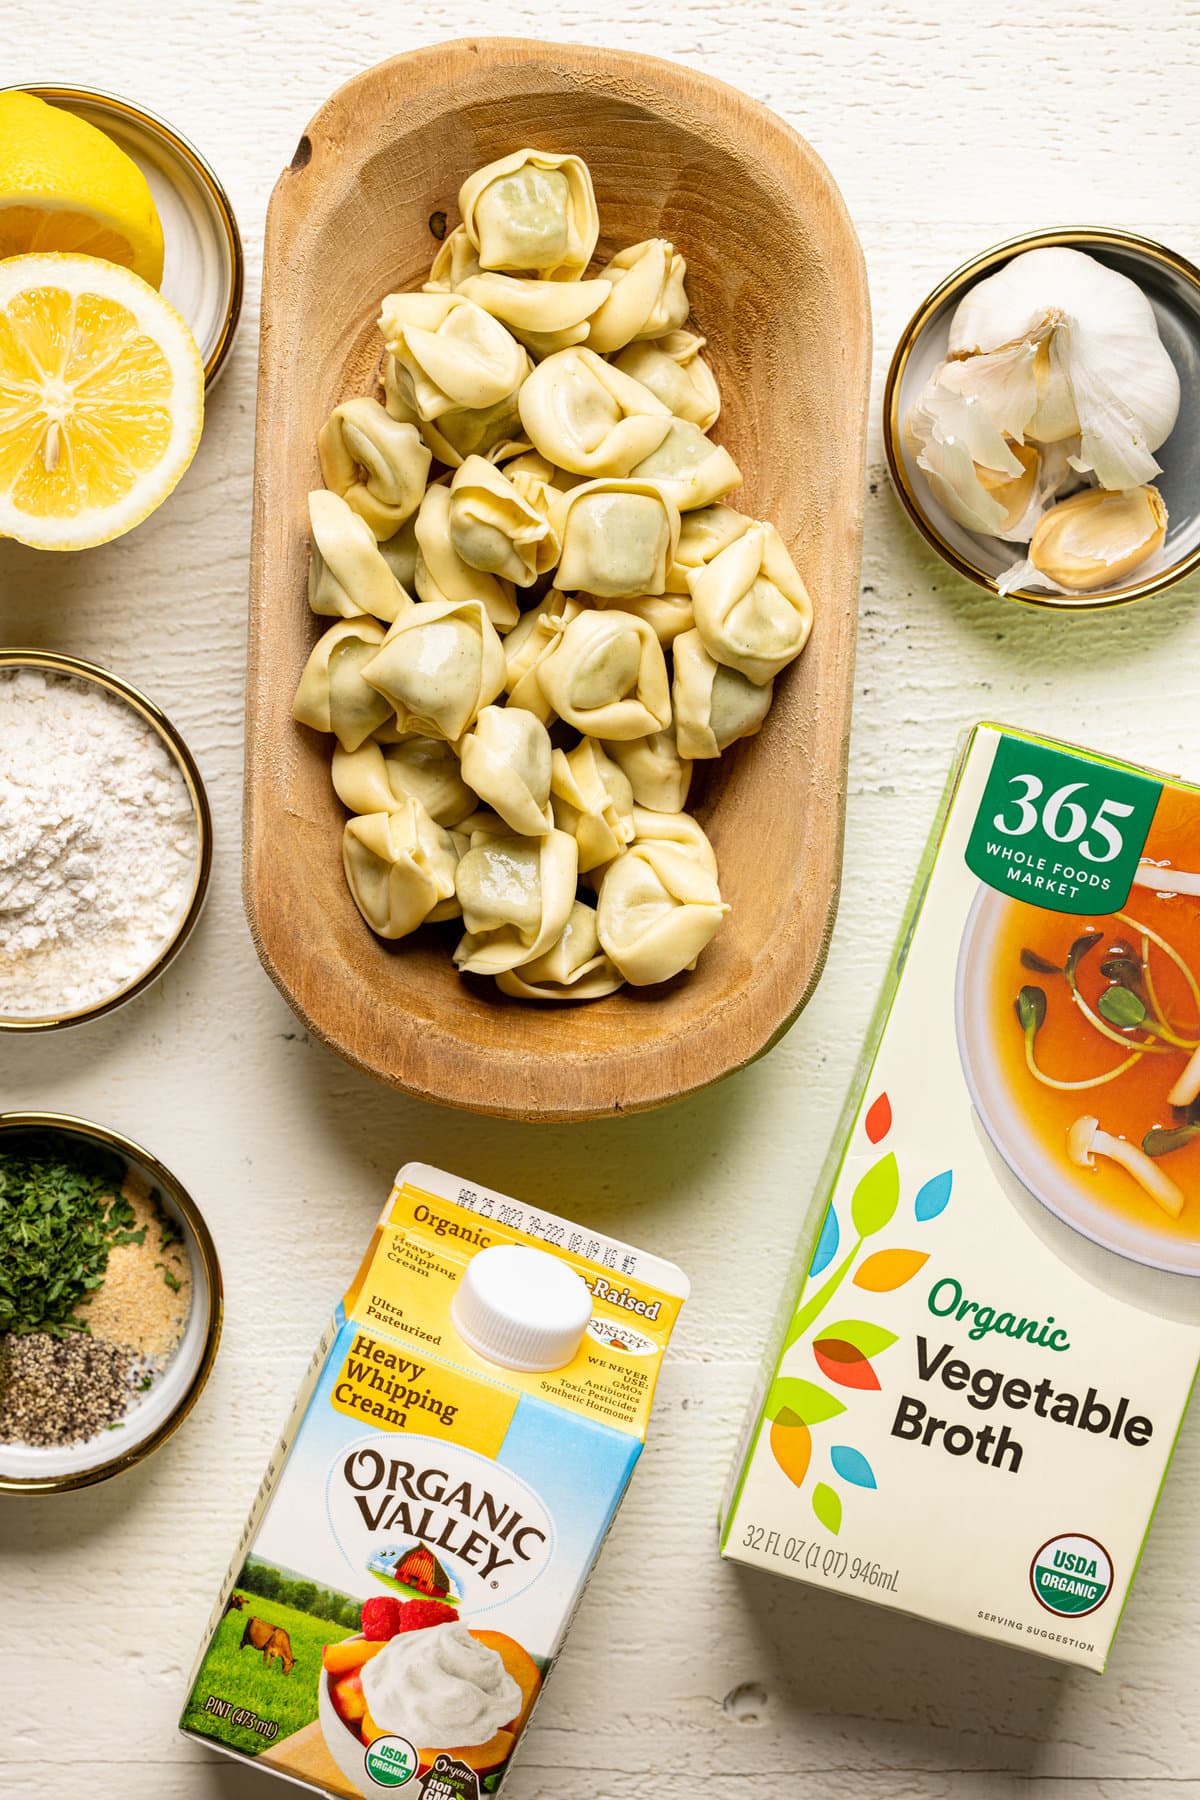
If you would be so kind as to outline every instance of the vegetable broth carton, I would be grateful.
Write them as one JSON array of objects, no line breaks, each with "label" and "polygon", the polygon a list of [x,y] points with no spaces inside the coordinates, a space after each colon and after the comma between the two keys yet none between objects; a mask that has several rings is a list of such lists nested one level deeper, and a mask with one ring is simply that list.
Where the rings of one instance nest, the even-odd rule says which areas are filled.
[{"label": "vegetable broth carton", "polygon": [[425,1800],[476,1800],[499,1789],[642,1448],[658,1372],[688,1284],[673,1265],[420,1164],[402,1168],[356,1278],[320,1342],[287,1428],[267,1472],[211,1623],[182,1719],[184,1732],[326,1795],[401,1793]]},{"label": "vegetable broth carton", "polygon": [[1200,1346],[1200,789],[1058,743],[988,725],[975,728],[958,760],[823,1181],[820,1231],[790,1296],[767,1378],[754,1405],[721,1524],[724,1556],[1099,1671],[1105,1666],[1193,1382]]}]

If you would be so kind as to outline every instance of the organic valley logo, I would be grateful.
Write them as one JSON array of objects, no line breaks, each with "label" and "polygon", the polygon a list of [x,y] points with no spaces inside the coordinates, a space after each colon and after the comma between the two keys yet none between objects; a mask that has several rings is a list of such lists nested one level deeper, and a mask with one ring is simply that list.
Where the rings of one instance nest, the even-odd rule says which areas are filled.
[{"label": "organic valley logo", "polygon": [[431,1438],[408,1438],[404,1456],[389,1455],[374,1436],[351,1443],[330,1468],[327,1486],[328,1515],[340,1549],[357,1573],[377,1557],[382,1541],[426,1546],[473,1608],[509,1599],[529,1586],[546,1568],[554,1552],[554,1525],[535,1490],[487,1457]]}]

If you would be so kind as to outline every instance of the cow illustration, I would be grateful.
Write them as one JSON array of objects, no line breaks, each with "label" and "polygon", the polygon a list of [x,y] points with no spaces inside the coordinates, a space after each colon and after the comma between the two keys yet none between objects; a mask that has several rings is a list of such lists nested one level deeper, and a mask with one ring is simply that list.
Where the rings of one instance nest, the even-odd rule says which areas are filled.
[{"label": "cow illustration", "polygon": [[225,1616],[234,1611],[243,1611],[245,1606],[245,1597],[235,1592],[232,1593],[225,1606]]},{"label": "cow illustration", "polygon": [[289,1637],[287,1631],[251,1614],[246,1620],[239,1648],[251,1647],[262,1651],[264,1666],[269,1666],[273,1659],[278,1659],[285,1675],[290,1673],[295,1663]]}]

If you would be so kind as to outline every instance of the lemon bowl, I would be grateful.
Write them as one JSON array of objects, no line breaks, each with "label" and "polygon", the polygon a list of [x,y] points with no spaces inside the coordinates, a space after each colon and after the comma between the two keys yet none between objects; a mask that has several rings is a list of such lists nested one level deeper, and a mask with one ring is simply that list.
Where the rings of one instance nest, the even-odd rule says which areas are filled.
[{"label": "lemon bowl", "polygon": [[161,290],[192,329],[204,364],[206,386],[211,390],[227,365],[240,318],[244,286],[244,253],[236,216],[228,194],[211,165],[191,143],[163,119],[128,100],[95,88],[62,84],[0,84],[0,92],[24,91],[78,116],[106,134],[139,166],[148,183],[163,226],[165,258]]},{"label": "lemon bowl", "polygon": [[884,446],[895,491],[917,530],[953,569],[981,587],[997,594],[999,577],[1024,553],[1021,545],[973,533],[953,519],[936,501],[904,438],[903,423],[913,403],[945,355],[951,318],[969,289],[1019,255],[1033,249],[1063,247],[1084,252],[1135,281],[1152,304],[1161,338],[1180,376],[1181,402],[1177,424],[1157,455],[1164,473],[1155,482],[1167,506],[1169,521],[1165,547],[1140,577],[1116,587],[1065,596],[1022,586],[1003,597],[1024,604],[1058,610],[1080,611],[1121,605],[1159,593],[1200,568],[1200,271],[1176,252],[1152,240],[1120,230],[1100,227],[1051,229],[1006,240],[966,262],[950,274],[921,302],[902,332],[889,366],[883,397]]}]

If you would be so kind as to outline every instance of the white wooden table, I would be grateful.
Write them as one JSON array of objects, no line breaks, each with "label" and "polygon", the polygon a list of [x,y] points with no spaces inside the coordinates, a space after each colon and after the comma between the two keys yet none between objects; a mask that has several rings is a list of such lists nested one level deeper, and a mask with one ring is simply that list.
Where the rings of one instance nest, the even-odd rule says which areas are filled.
[{"label": "white wooden table", "polygon": [[[1020,0],[818,0],[714,6],[705,0],[397,5],[380,0],[195,0],[138,11],[97,0],[7,0],[3,80],[76,80],[130,94],[176,123],[211,156],[232,192],[247,242],[250,287],[242,334],[191,474],[152,524],[108,548],[59,560],[0,545],[0,637],[94,656],[148,688],[185,730],[205,772],[217,815],[217,864],[209,910],[187,954],[148,997],[95,1028],[0,1050],[0,1104],[73,1110],[109,1123],[154,1148],[192,1189],[216,1232],[227,1278],[227,1328],[214,1379],[185,1430],[158,1459],[115,1484],[73,1496],[0,1505],[0,1791],[10,1800],[89,1794],[100,1800],[265,1800],[282,1789],[174,1734],[196,1642],[279,1425],[332,1300],[354,1267],[395,1166],[417,1156],[606,1226],[678,1259],[694,1280],[644,1459],[509,1790],[512,1800],[864,1800],[1012,1794],[1200,1796],[1200,1537],[1194,1524],[1200,1419],[1187,1427],[1108,1675],[1103,1680],[718,1563],[713,1517],[791,1243],[806,1208],[959,729],[981,715],[1061,732],[1200,776],[1200,635],[1196,583],[1127,612],[1063,621],[985,598],[932,558],[904,520],[887,482],[876,415],[881,372],[911,306],[959,259],[1021,229],[1058,223],[1124,223],[1200,256],[1200,139],[1194,95],[1200,24],[1193,0],[1097,0],[1081,14]],[[829,162],[858,224],[870,269],[878,347],[843,903],[826,976],[808,1012],[768,1059],[711,1093],[659,1114],[583,1128],[531,1128],[434,1111],[368,1082],[306,1037],[258,965],[241,913],[238,860],[242,687],[259,265],[266,197],[317,103],[341,80],[384,55],[480,28],[618,44],[676,57],[740,85],[794,122]]]}]

